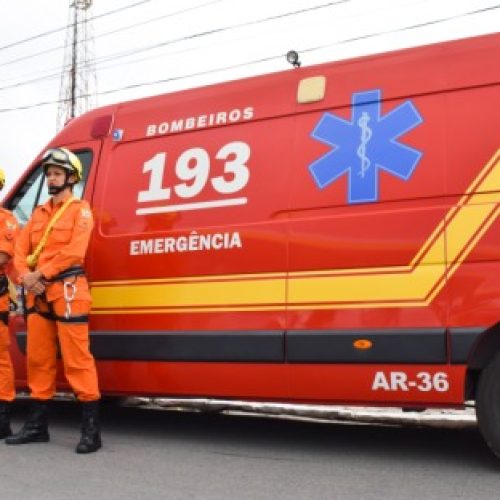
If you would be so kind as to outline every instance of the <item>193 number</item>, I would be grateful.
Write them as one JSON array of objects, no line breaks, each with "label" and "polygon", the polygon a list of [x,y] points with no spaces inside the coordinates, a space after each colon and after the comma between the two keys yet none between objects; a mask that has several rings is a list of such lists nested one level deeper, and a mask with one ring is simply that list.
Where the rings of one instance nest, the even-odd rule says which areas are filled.
[{"label": "193 number", "polygon": [[149,174],[149,186],[147,190],[138,192],[138,203],[170,200],[173,191],[178,198],[185,199],[194,198],[204,189],[209,180],[214,190],[223,195],[236,193],[246,186],[250,177],[250,173],[247,163],[250,157],[250,146],[244,142],[236,141],[225,145],[215,154],[215,159],[224,161],[223,174],[210,178],[210,171],[211,163],[209,154],[205,149],[197,147],[189,149],[180,154],[175,164],[175,175],[180,182],[171,187],[163,187],[164,176],[167,163],[167,152],[159,152],[152,158],[143,164],[143,173]]}]

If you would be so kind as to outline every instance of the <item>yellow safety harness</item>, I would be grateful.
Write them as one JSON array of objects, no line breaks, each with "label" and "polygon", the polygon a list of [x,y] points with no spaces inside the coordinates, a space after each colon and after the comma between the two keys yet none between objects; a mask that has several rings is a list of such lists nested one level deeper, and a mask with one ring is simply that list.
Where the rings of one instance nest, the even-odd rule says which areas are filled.
[{"label": "yellow safety harness", "polygon": [[[28,309],[24,305],[25,314],[37,313],[43,317],[50,320],[74,323],[84,323],[88,322],[88,314],[72,316],[71,305],[75,298],[76,292],[76,278],[85,274],[84,269],[80,266],[74,266],[62,272],[53,278],[43,280],[47,283],[62,281],[64,293],[64,298],[66,302],[66,310],[64,316],[59,316],[55,314],[52,304],[48,302],[44,293],[35,297],[35,302],[34,306]],[[50,220],[39,243],[32,254],[27,257],[26,261],[31,270],[35,268],[39,258],[47,242],[51,232],[54,226],[61,217],[69,205],[78,198],[71,197],[67,199]],[[71,277],[71,281],[67,280]]]},{"label": "yellow safety harness", "polygon": [[34,270],[38,261],[39,257],[45,246],[48,240],[50,233],[55,225],[61,217],[67,208],[72,202],[77,199],[74,197],[69,197],[57,211],[51,219],[40,241],[32,254],[28,255],[26,259],[27,264],[30,269]]},{"label": "yellow safety harness", "polygon": [[44,281],[47,283],[62,282],[64,297],[66,304],[66,309],[64,315],[60,316],[55,313],[52,303],[47,301],[45,293],[36,296],[33,307],[27,309],[24,307],[26,315],[36,313],[46,319],[68,323],[88,323],[88,314],[73,315],[72,310],[72,302],[75,300],[77,289],[76,281],[79,276],[85,276],[85,272],[82,266],[74,266],[69,268],[50,279]]}]

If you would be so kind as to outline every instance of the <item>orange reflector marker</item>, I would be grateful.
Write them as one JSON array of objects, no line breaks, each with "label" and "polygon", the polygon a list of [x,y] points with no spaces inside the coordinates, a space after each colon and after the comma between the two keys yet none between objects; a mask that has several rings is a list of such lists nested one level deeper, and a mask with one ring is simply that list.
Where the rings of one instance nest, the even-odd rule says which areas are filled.
[{"label": "orange reflector marker", "polygon": [[353,344],[354,348],[361,350],[364,350],[372,348],[373,344],[374,343],[370,340],[366,339],[357,339]]}]

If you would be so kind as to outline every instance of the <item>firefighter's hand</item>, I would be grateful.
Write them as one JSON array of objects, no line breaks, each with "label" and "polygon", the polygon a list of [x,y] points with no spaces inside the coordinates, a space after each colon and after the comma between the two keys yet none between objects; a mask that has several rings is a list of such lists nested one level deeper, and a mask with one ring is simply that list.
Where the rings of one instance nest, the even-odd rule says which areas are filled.
[{"label": "firefighter's hand", "polygon": [[36,295],[38,295],[42,294],[45,290],[45,286],[42,281],[37,281],[29,290],[30,292]]},{"label": "firefighter's hand", "polygon": [[[32,288],[39,290],[42,286],[44,290],[44,286],[41,281],[42,275],[40,271],[33,271],[35,272],[30,272],[22,276],[21,280],[24,287],[29,291],[36,293]],[[43,291],[38,293],[44,292]]]},{"label": "firefighter's hand", "polygon": [[10,257],[7,253],[0,251],[0,266],[5,266],[3,265],[7,264],[10,259]]}]

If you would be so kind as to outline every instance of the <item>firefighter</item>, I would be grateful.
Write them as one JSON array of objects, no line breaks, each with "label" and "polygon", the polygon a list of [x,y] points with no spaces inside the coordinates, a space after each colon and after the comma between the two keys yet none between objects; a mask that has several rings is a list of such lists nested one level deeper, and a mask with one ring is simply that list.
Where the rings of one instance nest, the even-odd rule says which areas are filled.
[{"label": "firefighter", "polygon": [[56,387],[56,359],[59,348],[63,362],[65,376],[82,406],[81,438],[76,448],[76,453],[90,453],[98,450],[101,446],[98,404],[100,397],[95,362],[89,348],[88,317],[91,301],[88,285],[83,267],[86,252],[93,225],[93,217],[87,202],[73,197],[72,191],[75,184],[82,180],[82,165],[77,156],[65,148],[48,149],[41,161],[51,198],[43,205],[36,208],[28,222],[19,235],[15,249],[14,264],[26,293],[27,327],[27,360],[28,382],[32,403],[30,415],[20,431],[6,439],[6,443],[11,445],[49,441],[47,402],[53,397]]},{"label": "firefighter", "polygon": [[[18,233],[18,225],[15,218],[10,211],[0,208],[0,439],[4,439],[12,434],[10,426],[9,410],[11,404],[15,397],[14,374],[13,368],[9,352],[10,338],[9,334],[8,323],[10,301],[9,290],[9,281],[6,274],[6,268],[14,253],[14,247],[15,239]],[[5,182],[5,172],[0,168],[0,190],[3,189]]]}]

